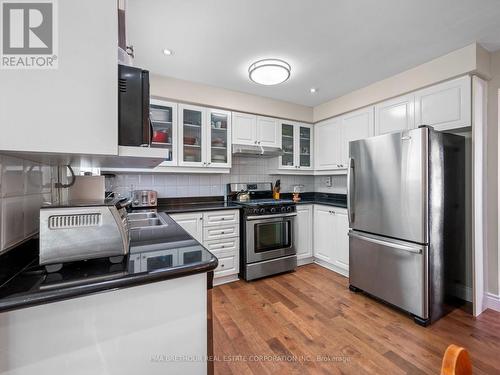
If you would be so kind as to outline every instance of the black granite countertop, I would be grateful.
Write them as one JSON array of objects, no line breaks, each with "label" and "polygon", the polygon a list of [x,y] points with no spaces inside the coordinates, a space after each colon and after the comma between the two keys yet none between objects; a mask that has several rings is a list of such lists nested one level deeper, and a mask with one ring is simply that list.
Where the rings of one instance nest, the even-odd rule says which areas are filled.
[{"label": "black granite countertop", "polygon": [[[195,212],[215,210],[234,209],[241,209],[243,206],[230,202],[224,202],[224,196],[215,196],[211,197],[201,197],[179,198],[159,198],[158,212],[174,213]],[[345,194],[318,193],[316,192],[307,192],[301,194],[301,200],[296,204],[321,204],[343,208],[347,208],[347,198]],[[292,199],[292,193],[282,193],[280,198],[287,199]]]},{"label": "black granite countertop", "polygon": [[[301,200],[296,204],[319,204],[342,208],[347,208],[347,195],[343,194],[321,193],[313,192],[308,192],[300,194]],[[292,195],[286,193],[281,196],[286,199],[291,199]]]},{"label": "black granite countertop", "polygon": [[[66,263],[59,272],[48,273],[43,266],[38,265],[38,243],[36,239],[27,242],[0,257],[0,284],[0,312],[68,299],[93,293],[145,284],[201,273],[211,272],[217,267],[218,259],[195,240],[167,215],[163,215],[168,225],[164,228],[159,228],[144,230],[132,230],[130,252],[121,263],[113,264],[106,258]],[[147,256],[147,262],[140,261],[143,256]]]}]

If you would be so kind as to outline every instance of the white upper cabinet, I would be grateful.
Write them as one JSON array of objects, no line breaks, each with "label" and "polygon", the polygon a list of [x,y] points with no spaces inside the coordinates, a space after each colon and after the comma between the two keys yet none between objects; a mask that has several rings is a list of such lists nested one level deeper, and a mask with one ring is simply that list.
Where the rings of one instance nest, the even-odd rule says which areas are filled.
[{"label": "white upper cabinet", "polygon": [[[164,158],[163,165],[177,165],[178,126],[177,103],[154,99],[150,99],[150,120],[152,129],[151,142],[151,146],[148,151],[146,147],[140,147],[139,150],[146,153],[148,152],[163,152]],[[124,149],[124,147],[120,147],[120,149]]]},{"label": "white upper cabinet", "polygon": [[341,135],[341,168],[347,168],[349,153],[349,142],[370,137],[374,135],[374,107],[370,106],[347,114],[342,116]]},{"label": "white upper cabinet", "polygon": [[277,119],[249,114],[233,112],[233,120],[232,143],[242,145],[257,145],[273,147],[281,147],[281,140],[279,123]]},{"label": "white upper cabinet", "polygon": [[233,121],[232,144],[249,145],[255,145],[257,138],[257,116],[255,115],[243,113],[234,112],[232,113]]},{"label": "white upper cabinet", "polygon": [[465,76],[417,91],[415,94],[415,121],[417,126],[424,125],[429,125],[440,131],[467,127],[471,126],[471,111],[472,107],[471,98],[471,77]]},{"label": "white upper cabinet", "polygon": [[231,112],[217,109],[208,109],[207,112],[208,125],[207,138],[207,154],[206,159],[208,163],[208,167],[220,167],[229,168],[231,165],[231,116]]},{"label": "white upper cabinet", "polygon": [[[118,75],[117,52],[118,29],[117,24],[118,14],[116,1],[108,0],[65,0],[59,2],[58,12],[55,16],[59,21],[59,32],[53,36],[58,39],[59,50],[58,57],[59,65],[57,69],[38,69],[28,70],[0,69],[0,150],[52,153],[85,154],[92,155],[118,155]],[[88,26],[92,17],[92,27]]]},{"label": "white upper cabinet", "polygon": [[300,169],[311,170],[313,167],[312,162],[313,140],[313,131],[311,125],[304,124],[287,121],[281,121],[280,125],[281,131],[281,142],[283,153],[279,160],[279,169]]},{"label": "white upper cabinet", "polygon": [[206,159],[205,157],[207,144],[206,113],[205,108],[190,105],[180,104],[179,107],[179,165],[183,166],[198,167],[206,166]]},{"label": "white upper cabinet", "polygon": [[339,169],[340,167],[342,155],[341,148],[341,123],[340,118],[335,118],[319,123],[314,126],[314,154],[315,170],[328,170]]},{"label": "white upper cabinet", "polygon": [[413,129],[415,126],[415,117],[414,102],[415,98],[414,94],[409,94],[385,101],[376,105],[375,108],[375,135],[385,134],[400,131]]},{"label": "white upper cabinet", "polygon": [[178,110],[179,114],[179,129],[178,133],[179,165],[186,167],[221,168],[229,168],[231,165],[231,149],[230,145],[231,133],[231,113],[227,111],[215,109],[211,109],[183,104],[179,104]]},{"label": "white upper cabinet", "polygon": [[256,140],[258,145],[272,147],[281,147],[281,140],[279,124],[278,120],[274,118],[265,117],[257,116],[257,138]]}]

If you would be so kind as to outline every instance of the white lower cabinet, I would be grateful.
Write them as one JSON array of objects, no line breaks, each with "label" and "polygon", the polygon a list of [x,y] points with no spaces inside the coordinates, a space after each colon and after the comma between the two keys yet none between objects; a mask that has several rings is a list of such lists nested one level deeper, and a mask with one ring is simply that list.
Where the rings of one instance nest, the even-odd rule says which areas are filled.
[{"label": "white lower cabinet", "polygon": [[203,242],[203,213],[195,212],[193,213],[185,213],[171,214],[170,217],[185,230],[194,238],[201,243]]},{"label": "white lower cabinet", "polygon": [[230,281],[237,280],[239,271],[239,246],[240,242],[239,231],[239,210],[219,210],[213,211],[190,213],[171,214],[171,218],[175,221],[199,242],[217,257],[219,262],[218,266],[214,271],[214,283],[219,284]]},{"label": "white lower cabinet", "polygon": [[323,205],[314,205],[314,216],[313,223],[314,227],[313,234],[314,239],[313,244],[313,254],[318,263],[346,276],[348,276],[349,266],[348,220],[346,209]]},{"label": "white lower cabinet", "polygon": [[293,230],[294,232],[294,242],[297,252],[297,259],[299,264],[311,263],[313,255],[313,204],[308,204],[306,205],[297,205],[297,216],[295,221]]}]

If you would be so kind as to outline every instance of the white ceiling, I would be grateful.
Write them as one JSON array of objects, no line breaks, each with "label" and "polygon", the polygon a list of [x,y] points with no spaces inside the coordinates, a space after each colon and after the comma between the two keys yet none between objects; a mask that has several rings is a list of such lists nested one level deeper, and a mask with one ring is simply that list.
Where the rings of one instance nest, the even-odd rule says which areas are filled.
[{"label": "white ceiling", "polygon": [[[477,41],[491,51],[500,49],[500,0],[128,0],[127,20],[129,41],[135,48],[136,56],[135,65],[148,69],[154,73],[311,106],[319,104],[400,72]],[[257,85],[248,79],[247,68],[253,61],[264,58],[281,58],[292,65],[291,78],[283,84],[272,87]],[[173,56],[165,56],[162,52],[165,47],[174,51]],[[319,88],[315,95],[308,92],[311,87]]]}]

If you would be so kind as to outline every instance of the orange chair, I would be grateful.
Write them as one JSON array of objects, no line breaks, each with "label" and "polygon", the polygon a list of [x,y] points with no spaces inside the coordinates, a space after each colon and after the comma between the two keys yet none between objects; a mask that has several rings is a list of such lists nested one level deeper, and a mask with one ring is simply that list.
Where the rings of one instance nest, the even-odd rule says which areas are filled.
[{"label": "orange chair", "polygon": [[461,347],[451,344],[453,345],[449,345],[445,352],[442,363],[441,375],[472,375],[472,364],[467,350]]}]

